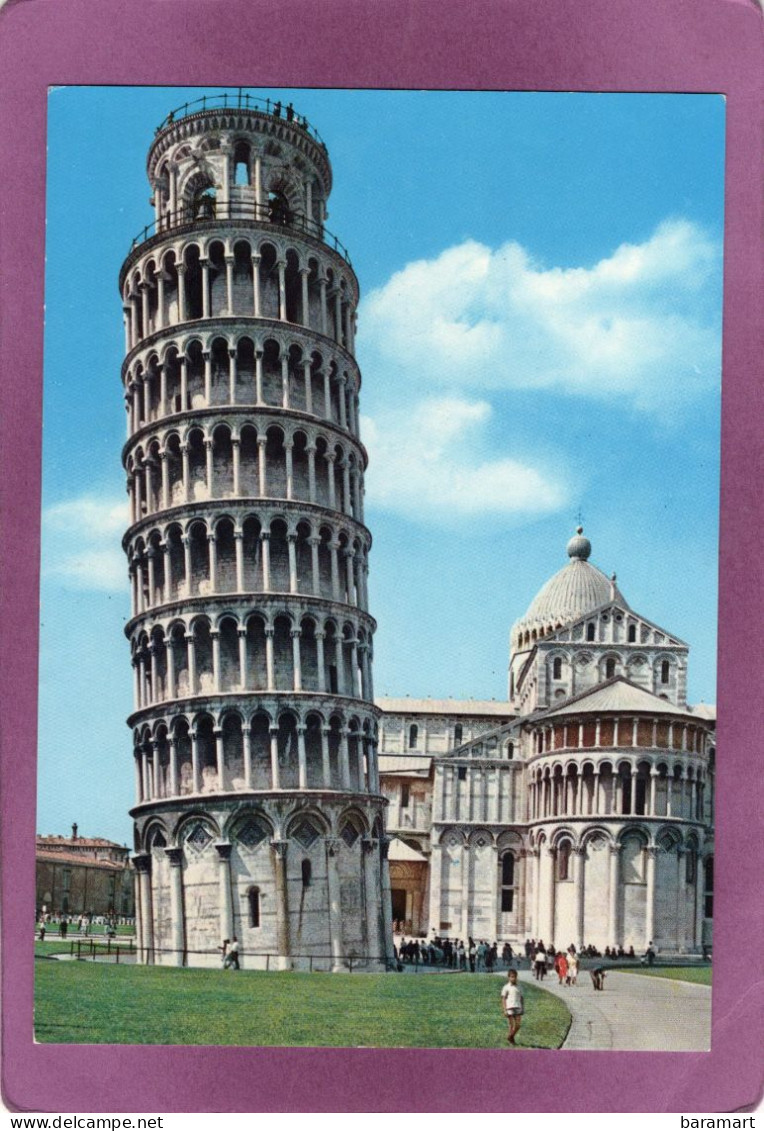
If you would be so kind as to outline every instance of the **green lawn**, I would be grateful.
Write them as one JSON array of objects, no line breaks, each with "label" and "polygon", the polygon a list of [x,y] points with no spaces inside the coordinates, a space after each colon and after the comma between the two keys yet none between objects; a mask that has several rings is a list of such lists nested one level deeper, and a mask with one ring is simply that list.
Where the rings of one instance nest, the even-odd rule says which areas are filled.
[{"label": "green lawn", "polygon": [[[35,1027],[37,1041],[58,1043],[195,1044],[259,1046],[506,1047],[506,1023],[500,1011],[501,976],[382,974],[307,974],[162,968],[45,960],[36,962]],[[558,1049],[566,1034],[571,1020],[565,1003],[533,985],[524,985],[526,1012],[517,1045]]]},{"label": "green lawn", "polygon": [[641,975],[665,978],[711,986],[712,966],[686,966],[664,967],[660,966],[646,967],[639,966],[634,968],[618,968],[623,972]]}]

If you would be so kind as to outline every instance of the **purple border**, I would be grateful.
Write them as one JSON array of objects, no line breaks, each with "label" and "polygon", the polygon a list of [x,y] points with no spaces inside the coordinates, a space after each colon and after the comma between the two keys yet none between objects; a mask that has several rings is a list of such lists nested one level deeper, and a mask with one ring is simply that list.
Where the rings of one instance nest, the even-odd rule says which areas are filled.
[{"label": "purple border", "polygon": [[[754,476],[761,425],[755,409],[761,333],[760,183],[762,63],[760,14],[753,0],[437,0],[293,0],[287,5],[269,0],[129,0],[57,0],[47,3],[12,0],[0,11],[0,146],[3,155],[0,242],[2,440],[2,725],[3,1097],[11,1109],[75,1112],[186,1111],[687,1111],[724,1112],[754,1105],[761,1091],[762,997],[753,966],[764,936],[764,905],[750,903],[763,871],[756,823],[760,810],[760,684],[754,668],[762,648],[748,626],[763,623],[756,582],[759,494]],[[507,1073],[505,1052],[493,1051],[170,1049],[143,1047],[34,1045],[32,1030],[32,960],[29,942],[33,909],[38,576],[33,568],[39,544],[46,93],[49,84],[103,84],[338,86],[721,92],[728,97],[723,389],[717,885],[712,1053],[705,1054],[533,1052],[516,1059],[519,1072]]]}]

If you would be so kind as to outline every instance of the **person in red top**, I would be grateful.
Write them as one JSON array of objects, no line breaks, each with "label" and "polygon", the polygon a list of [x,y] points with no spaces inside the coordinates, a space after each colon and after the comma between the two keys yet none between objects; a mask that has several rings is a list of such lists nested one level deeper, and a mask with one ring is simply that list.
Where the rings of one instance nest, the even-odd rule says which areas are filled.
[{"label": "person in red top", "polygon": [[568,971],[568,964],[566,956],[561,952],[557,952],[554,963],[554,967],[558,975],[559,982],[560,986],[566,983]]}]

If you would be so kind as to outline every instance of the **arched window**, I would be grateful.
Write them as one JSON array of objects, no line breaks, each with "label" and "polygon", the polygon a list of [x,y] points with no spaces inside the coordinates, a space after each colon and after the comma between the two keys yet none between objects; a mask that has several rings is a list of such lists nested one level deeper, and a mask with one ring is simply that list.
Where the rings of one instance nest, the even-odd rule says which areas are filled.
[{"label": "arched window", "polygon": [[587,641],[595,641],[595,624],[590,622],[587,626],[587,630],[586,637]]},{"label": "arched window", "polygon": [[553,662],[553,679],[560,679],[562,676],[562,660],[560,657],[556,657]]},{"label": "arched window", "polygon": [[247,185],[250,183],[249,160],[249,148],[245,142],[239,142],[236,146],[234,153],[234,185]]},{"label": "arched window", "polygon": [[414,749],[417,747],[418,735],[418,726],[415,724],[411,724],[409,731],[409,739],[408,743],[409,749]]},{"label": "arched window", "polygon": [[456,746],[462,745],[463,740],[463,725],[460,723],[456,723],[454,730],[454,742]]},{"label": "arched window", "polygon": [[507,745],[507,755],[508,759],[513,759],[514,753],[514,745],[511,740]]},{"label": "arched window", "polygon": [[305,888],[310,886],[312,877],[312,865],[310,859],[304,858],[301,863],[301,872],[302,886]]},{"label": "arched window", "polygon": [[666,685],[669,681],[670,671],[670,666],[669,661],[664,660],[661,665],[661,683]]},{"label": "arched window", "polygon": [[401,787],[401,808],[408,808],[410,803],[410,787],[408,783],[403,783]]},{"label": "arched window", "polygon": [[557,879],[560,881],[567,881],[570,877],[570,861],[571,845],[570,841],[562,841],[557,848],[556,860],[557,866]]},{"label": "arched window", "polygon": [[636,625],[630,624],[628,627],[628,642],[631,643],[636,642]]},{"label": "arched window", "polygon": [[260,891],[258,887],[250,887],[247,893],[249,916],[249,925],[252,929],[260,927]]},{"label": "arched window", "polygon": [[615,659],[609,657],[606,661],[606,668],[605,673],[606,679],[614,678],[616,664]]},{"label": "arched window", "polygon": [[696,852],[694,847],[690,847],[686,852],[685,861],[685,882],[691,884],[695,882],[696,878],[697,861]]},{"label": "arched window", "polygon": [[514,855],[510,852],[506,852],[502,858],[501,865],[501,908],[502,912],[512,912],[514,903],[514,880],[515,862]]}]

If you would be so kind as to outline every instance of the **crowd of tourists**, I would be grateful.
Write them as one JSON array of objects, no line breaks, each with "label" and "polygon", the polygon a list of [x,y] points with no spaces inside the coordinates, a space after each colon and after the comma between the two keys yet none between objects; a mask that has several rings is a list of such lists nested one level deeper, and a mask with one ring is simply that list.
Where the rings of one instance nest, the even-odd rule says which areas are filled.
[{"label": "crowd of tourists", "polygon": [[498,942],[490,943],[486,940],[469,937],[466,942],[459,938],[434,936],[431,940],[401,937],[399,945],[395,949],[399,963],[409,965],[437,966],[454,970],[476,973],[491,973],[497,970],[511,968],[516,961],[517,956],[510,943],[505,943],[499,952]]},{"label": "crowd of tourists", "polygon": [[118,926],[134,927],[134,919],[124,916],[110,916],[83,914],[77,916],[60,913],[40,912],[36,920],[36,928],[40,941],[44,941],[47,934],[57,933],[60,938],[65,939],[71,933],[87,938],[93,931],[93,927],[102,928],[96,933],[110,939],[116,936]]}]

